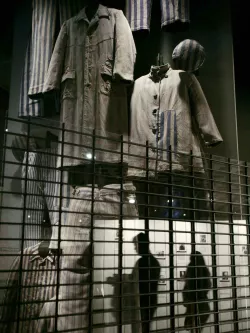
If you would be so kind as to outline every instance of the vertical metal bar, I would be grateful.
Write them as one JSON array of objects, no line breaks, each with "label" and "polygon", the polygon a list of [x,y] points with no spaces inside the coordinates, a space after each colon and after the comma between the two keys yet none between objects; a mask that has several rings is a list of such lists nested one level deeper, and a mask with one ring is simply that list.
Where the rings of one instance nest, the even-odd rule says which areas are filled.
[{"label": "vertical metal bar", "polygon": [[173,185],[172,164],[172,155],[171,146],[169,146],[169,154],[168,152],[169,158],[168,157],[169,162],[169,166],[168,187],[169,209],[169,248],[170,264],[169,262],[170,270],[170,316],[171,332],[175,332],[175,298],[174,277],[174,239],[173,234],[174,236],[173,219],[172,205],[173,191]]},{"label": "vertical metal bar", "polygon": [[[6,150],[7,140],[7,132],[8,126],[7,128],[8,120],[8,111],[7,114],[4,119],[5,124],[4,125],[4,130],[3,147],[2,156],[0,156],[1,167],[0,170],[1,171],[0,178],[0,222],[1,220],[2,211],[3,197],[2,192],[4,188],[5,170],[6,165],[5,160],[6,160],[6,156],[7,148]],[[0,151],[1,153],[1,149]]]},{"label": "vertical metal bar", "polygon": [[90,277],[89,298],[89,305],[88,310],[89,308],[88,332],[91,333],[92,331],[93,321],[92,310],[93,288],[93,283],[94,255],[94,215],[95,209],[94,211],[95,190],[95,186],[96,160],[95,156],[96,146],[96,133],[94,128],[93,132],[92,143],[92,183],[91,204],[91,215],[90,236],[90,254],[91,258],[90,263]]},{"label": "vertical metal bar", "polygon": [[27,135],[26,152],[25,171],[24,184],[24,190],[22,194],[23,196],[23,211],[22,222],[21,243],[20,264],[19,270],[18,283],[18,287],[17,308],[17,320],[16,333],[19,333],[20,325],[20,314],[21,306],[22,284],[22,276],[24,253],[25,228],[26,220],[26,213],[27,207],[26,209],[27,201],[27,189],[28,175],[29,157],[29,153],[30,131],[31,126],[30,122],[30,118],[29,116],[28,121]]},{"label": "vertical metal bar", "polygon": [[142,187],[146,189],[145,202],[145,217],[144,215],[145,221],[145,231],[148,236],[149,233],[149,203],[150,205],[149,198],[150,187],[149,182],[149,143],[150,142],[146,141],[146,187]]},{"label": "vertical metal bar", "polygon": [[248,261],[248,268],[249,284],[250,287],[250,258],[249,254],[250,238],[250,196],[249,192],[248,175],[248,169],[247,162],[245,162],[244,165],[245,165],[244,169],[245,181],[245,185],[246,203],[246,215],[247,233],[247,241],[248,247],[247,245]]},{"label": "vertical metal bar", "polygon": [[[193,152],[191,149],[190,154],[190,168],[191,184],[191,188],[190,195],[191,193],[190,208],[191,208],[190,213],[191,233],[191,253],[195,255],[194,258],[194,266],[195,264],[194,274],[193,278],[195,282],[195,314],[199,314],[198,299],[198,295],[197,280],[198,276],[197,271],[197,258],[195,254],[196,249],[195,228],[195,218],[196,216],[195,211],[196,207],[195,196],[195,177],[193,165]],[[199,325],[198,319],[198,315],[195,315],[195,328],[198,329]]]},{"label": "vertical metal bar", "polygon": [[58,332],[58,306],[59,298],[60,278],[60,264],[61,258],[61,233],[62,217],[63,197],[63,168],[64,148],[65,128],[65,123],[63,123],[62,126],[61,148],[60,159],[61,157],[60,174],[60,181],[59,202],[59,211],[58,232],[58,240],[57,245],[58,243],[57,260],[57,276],[56,295],[56,299],[55,318],[55,332]]},{"label": "vertical metal bar", "polygon": [[[143,186],[144,190],[146,190],[145,199],[145,203],[146,205],[144,211],[145,211],[144,222],[144,227],[148,242],[149,242],[149,217],[150,213],[149,206],[150,203],[149,198],[150,189],[149,182],[149,144],[147,140],[146,143],[146,186]],[[149,281],[147,281],[149,294],[151,293],[151,282],[150,284],[151,278],[151,274],[150,260],[148,255],[148,261],[147,265],[148,269],[148,277]],[[147,295],[149,300],[149,309],[145,309],[150,313],[151,304],[150,301],[150,297],[151,296]],[[147,325],[149,331],[150,326],[150,322],[146,323],[143,323]],[[139,303],[141,308],[142,304]],[[139,300],[141,295],[139,295]],[[140,285],[140,280],[139,283]]]},{"label": "vertical metal bar", "polygon": [[120,188],[120,205],[119,226],[119,238],[118,261],[118,265],[119,285],[119,304],[118,329],[118,333],[122,333],[122,322],[123,318],[122,313],[122,300],[123,296],[122,287],[123,262],[123,202],[124,198],[123,187],[123,156],[124,152],[123,141],[123,135],[121,135],[121,161],[120,159],[121,167]]},{"label": "vertical metal bar", "polygon": [[193,166],[193,153],[194,152],[190,151],[190,167],[191,185],[191,203],[190,207],[191,209],[190,213],[191,227],[191,250],[193,254],[195,251],[195,242],[196,244],[195,235],[195,210],[196,206],[195,197],[195,189],[194,191],[195,185],[195,178]]},{"label": "vertical metal bar", "polygon": [[234,333],[235,332],[239,332],[238,317],[237,295],[236,271],[235,259],[234,240],[234,230],[233,213],[232,192],[232,184],[231,167],[231,163],[230,165],[231,160],[232,159],[228,158],[228,179],[229,201],[229,219],[230,241],[230,256],[231,262],[232,284],[233,306]]},{"label": "vertical metal bar", "polygon": [[[7,143],[8,129],[7,125],[8,123],[8,119],[7,114],[4,118],[4,123],[5,121],[4,127],[4,131],[3,146],[3,150],[0,159],[1,165],[1,169],[0,167],[1,172],[0,177],[1,175],[0,182],[0,187],[4,187],[4,182],[5,176],[4,178],[5,170],[5,162],[7,149],[6,148]],[[1,205],[1,201],[0,203]]]},{"label": "vertical metal bar", "polygon": [[211,236],[212,264],[212,277],[213,293],[214,311],[215,329],[215,333],[219,333],[220,332],[219,327],[220,322],[219,321],[219,316],[218,297],[218,293],[217,272],[217,267],[216,246],[216,234],[215,225],[216,221],[215,218],[214,191],[213,169],[213,159],[211,154],[210,156],[209,161],[209,165],[210,173],[209,171],[210,187],[210,208],[211,214],[210,212],[211,224],[210,223],[211,231]]}]

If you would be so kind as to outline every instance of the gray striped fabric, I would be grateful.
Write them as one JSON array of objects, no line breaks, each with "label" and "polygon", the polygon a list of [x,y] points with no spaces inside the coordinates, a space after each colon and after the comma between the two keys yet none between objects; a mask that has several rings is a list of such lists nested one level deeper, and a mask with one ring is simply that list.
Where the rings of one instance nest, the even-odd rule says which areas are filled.
[{"label": "gray striped fabric", "polygon": [[32,32],[28,44],[26,52],[25,61],[20,90],[20,100],[18,113],[19,117],[26,117],[30,116],[35,117],[44,115],[43,105],[42,100],[35,100],[42,92],[45,78],[56,39],[56,31],[57,13],[59,13],[59,20],[60,26],[68,19],[77,14],[84,6],[84,0],[32,0]]},{"label": "gray striped fabric", "polygon": [[[62,270],[60,276],[59,302],[58,309],[58,330],[73,332],[79,329],[81,333],[88,329],[88,322],[89,275],[91,262],[90,249],[90,237],[92,198],[92,187],[80,187],[75,190],[74,196],[70,201],[67,218],[61,220],[66,222],[61,228],[61,248],[63,252],[62,261]],[[121,195],[119,183],[112,185],[108,185],[99,190],[98,188],[94,188],[94,200],[93,205],[94,215],[94,226],[98,226],[98,220],[118,219],[120,214],[120,205]],[[123,204],[123,218],[137,218],[138,214],[135,202],[129,203],[131,196],[135,199],[135,188],[131,182],[123,185],[123,194],[122,198]],[[39,319],[37,333],[42,332],[54,332],[54,319]],[[46,303],[41,313],[46,316],[51,316],[51,313],[55,313],[52,304]],[[58,238],[58,228],[53,227],[53,231],[54,240]],[[57,242],[51,242],[50,247],[57,246]]]},{"label": "gray striped fabric", "polygon": [[30,84],[31,61],[32,49],[32,43],[31,38],[30,36],[26,50],[25,61],[22,76],[20,88],[19,106],[18,115],[20,117],[26,117],[30,116],[32,117],[43,116],[43,104],[42,100],[31,100],[28,96],[28,92]]},{"label": "gray striped fabric", "polygon": [[[60,193],[60,172],[56,169],[57,149],[47,149],[34,152],[25,153],[25,155],[22,170],[22,191],[26,193],[25,218],[24,232],[25,238],[25,247],[35,245],[42,237],[42,227],[44,210],[48,208],[51,223],[53,226],[58,220],[59,199],[58,196]],[[66,171],[63,174],[63,183],[62,187],[64,197],[69,197],[68,175]],[[63,205],[68,205],[69,201],[65,200]],[[26,163],[28,157],[28,166],[26,171]],[[27,175],[27,182],[25,180]]]},{"label": "gray striped fabric", "polygon": [[173,51],[172,56],[175,65],[175,69],[187,71],[189,72],[193,72],[199,69],[203,64],[205,60],[206,56],[205,51],[203,46],[196,41],[194,40],[186,39],[177,45]]},{"label": "gray striped fabric", "polygon": [[[27,150],[27,133],[23,132],[18,135],[14,137],[11,145],[12,151],[13,154],[17,161],[22,162],[23,162],[24,157],[25,153],[25,150]],[[28,150],[30,151],[34,151],[37,149],[37,145],[35,139],[31,137],[29,139],[29,143]]]},{"label": "gray striped fabric", "polygon": [[[36,321],[43,307],[44,303],[53,297],[56,292],[57,270],[57,259],[49,254],[46,258],[41,258],[38,251],[40,244],[24,249],[23,253],[21,286],[18,285],[20,271],[21,257],[21,252],[15,259],[11,268],[7,283],[7,287],[1,308],[0,333],[17,333],[17,320],[19,320],[19,333],[35,333]],[[17,309],[19,289],[21,291],[20,306],[20,314],[18,319],[17,317],[18,307]]]},{"label": "gray striped fabric", "polygon": [[[152,3],[153,0],[126,0],[125,14],[131,27],[131,31],[146,30],[150,30],[150,26]],[[182,22],[189,22],[189,0],[160,0],[162,16],[161,19],[161,26],[163,27],[179,21]]]}]

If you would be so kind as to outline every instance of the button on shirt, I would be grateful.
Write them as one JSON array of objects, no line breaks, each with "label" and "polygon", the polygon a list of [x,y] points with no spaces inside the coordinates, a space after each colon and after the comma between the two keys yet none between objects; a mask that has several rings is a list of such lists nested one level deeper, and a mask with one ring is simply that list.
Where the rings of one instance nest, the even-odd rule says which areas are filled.
[{"label": "button on shirt", "polygon": [[[122,134],[125,141],[128,134],[128,120],[126,83],[133,81],[133,75],[136,52],[132,33],[128,23],[122,11],[99,5],[96,15],[89,22],[84,9],[76,16],[65,22],[62,27],[55,46],[44,87],[44,93],[61,89],[61,122],[65,124],[64,143],[64,160],[58,159],[57,166],[69,167],[86,163],[89,156],[93,155],[92,147],[93,141],[91,135],[96,128],[96,135],[111,138],[113,141],[98,138],[95,143],[96,153],[95,151],[96,161],[120,162],[120,155],[121,147],[120,138]],[[112,152],[99,152],[98,148],[110,150]],[[127,146],[122,151],[127,152]],[[58,152],[61,153],[61,145]]]},{"label": "button on shirt", "polygon": [[[131,101],[131,136],[129,152],[131,154],[129,158],[129,170],[128,175],[142,177],[146,176],[146,147],[137,146],[135,144],[146,145],[147,140],[149,145],[149,175],[152,176],[157,172],[164,172],[170,170],[170,161],[172,166],[172,170],[179,171],[190,171],[190,151],[192,150],[194,157],[192,158],[193,168],[194,172],[204,172],[203,163],[202,161],[199,136],[201,136],[207,146],[213,146],[223,141],[216,125],[212,114],[200,85],[198,81],[194,75],[180,70],[172,70],[168,64],[160,67],[152,67],[150,74],[143,76],[135,81],[134,89]],[[168,148],[171,147],[171,156]]]}]

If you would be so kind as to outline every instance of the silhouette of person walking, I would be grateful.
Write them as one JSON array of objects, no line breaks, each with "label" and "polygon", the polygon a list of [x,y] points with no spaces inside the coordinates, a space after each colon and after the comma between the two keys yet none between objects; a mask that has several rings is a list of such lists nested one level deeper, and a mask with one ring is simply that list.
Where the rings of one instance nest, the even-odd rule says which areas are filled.
[{"label": "silhouette of person walking", "polygon": [[141,257],[137,262],[133,270],[138,269],[139,285],[140,303],[141,323],[142,329],[142,333],[146,333],[150,332],[150,324],[153,318],[155,311],[157,307],[157,295],[158,283],[160,276],[160,265],[157,259],[151,254],[149,247],[149,240],[148,236],[144,233],[140,233],[133,239],[135,246],[135,250]]},{"label": "silhouette of person walking", "polygon": [[183,291],[183,297],[184,305],[186,308],[185,329],[194,333],[201,333],[204,325],[207,321],[209,317],[210,307],[209,308],[208,298],[207,294],[211,288],[210,273],[206,265],[203,255],[198,251],[194,251],[196,252],[191,253],[190,262],[187,267],[185,278],[186,282]]}]

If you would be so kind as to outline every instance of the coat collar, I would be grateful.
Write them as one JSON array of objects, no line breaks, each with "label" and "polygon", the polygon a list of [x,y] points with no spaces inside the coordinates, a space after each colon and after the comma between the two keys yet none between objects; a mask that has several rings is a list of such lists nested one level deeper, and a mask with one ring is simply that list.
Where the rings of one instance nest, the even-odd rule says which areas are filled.
[{"label": "coat collar", "polygon": [[[110,12],[108,8],[109,7],[104,6],[100,4],[95,15],[92,20],[97,17],[99,18],[104,17],[110,18]],[[76,21],[85,20],[89,21],[88,20],[86,13],[86,7],[84,7],[78,14],[76,17]]]},{"label": "coat collar", "polygon": [[155,81],[158,81],[168,76],[168,72],[171,68],[171,67],[167,62],[167,64],[160,66],[151,66],[151,69],[149,75],[150,78]]}]

